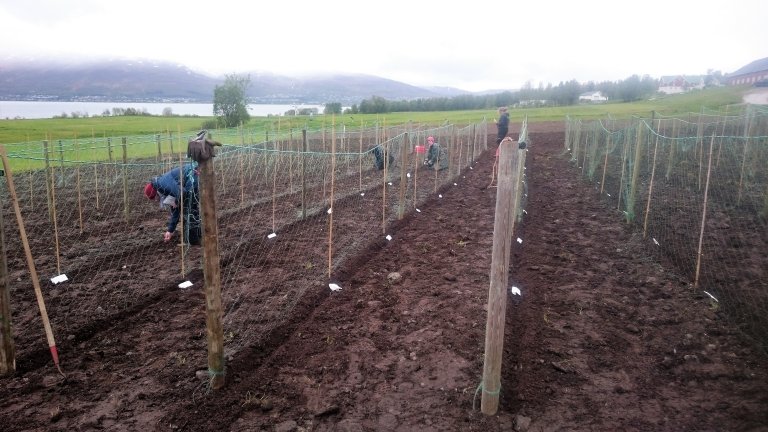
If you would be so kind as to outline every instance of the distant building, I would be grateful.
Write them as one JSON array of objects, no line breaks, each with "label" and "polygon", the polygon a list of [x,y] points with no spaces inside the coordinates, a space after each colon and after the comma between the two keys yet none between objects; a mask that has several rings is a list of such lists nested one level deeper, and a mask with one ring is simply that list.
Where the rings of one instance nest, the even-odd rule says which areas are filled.
[{"label": "distant building", "polygon": [[735,85],[756,84],[756,83],[768,81],[768,57],[754,61],[732,73],[726,75],[726,82],[730,85]]},{"label": "distant building", "polygon": [[579,95],[579,101],[592,102],[604,102],[609,99],[603,95],[601,91],[592,91],[590,92],[586,92]]},{"label": "distant building", "polygon": [[694,89],[703,89],[705,86],[706,76],[696,76],[677,75],[673,76],[663,76],[660,78],[658,91],[661,93],[672,94],[684,93]]}]

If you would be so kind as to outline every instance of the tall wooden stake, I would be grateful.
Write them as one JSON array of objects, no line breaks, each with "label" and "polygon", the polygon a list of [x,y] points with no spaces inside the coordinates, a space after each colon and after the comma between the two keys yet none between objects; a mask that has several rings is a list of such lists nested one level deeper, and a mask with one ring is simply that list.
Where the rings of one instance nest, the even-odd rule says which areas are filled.
[{"label": "tall wooden stake", "polygon": [[8,274],[4,227],[4,223],[2,213],[2,206],[0,206],[0,376],[12,375],[15,371],[15,348],[12,336],[10,300],[10,287]]},{"label": "tall wooden stake", "polygon": [[81,176],[79,159],[80,151],[76,133],[75,135],[75,157],[78,162],[76,169],[76,185],[77,191],[79,224],[80,234],[82,234],[84,230],[83,225],[83,212],[82,203],[81,180]]},{"label": "tall wooden stake", "polygon": [[336,158],[336,147],[335,124],[335,114],[332,118],[332,129],[331,152],[331,183],[329,209],[330,209],[329,226],[328,255],[328,277],[331,278],[332,272],[333,241],[333,227],[334,205],[334,192],[335,180]]},{"label": "tall wooden stake", "polygon": [[715,135],[712,134],[709,151],[708,168],[705,182],[704,197],[700,232],[695,271],[694,287],[698,288],[703,240],[703,236],[705,228],[708,199],[708,188],[711,172],[713,148]]},{"label": "tall wooden stake", "polygon": [[124,198],[124,217],[126,222],[128,222],[130,213],[130,205],[128,185],[127,150],[127,141],[126,137],[122,137],[122,158],[123,162],[122,173],[123,180]]},{"label": "tall wooden stake", "polygon": [[301,181],[302,185],[301,194],[301,214],[302,220],[306,219],[306,194],[307,190],[306,185],[306,159],[308,151],[307,134],[306,127],[302,131],[302,144],[301,167]]},{"label": "tall wooden stake", "polygon": [[[180,171],[179,176],[179,195],[177,204],[179,207],[179,223],[180,241],[179,246],[180,248],[181,274],[182,278],[186,275],[184,257],[185,253],[184,234],[185,230],[184,217],[184,170],[183,153],[179,152],[179,167]],[[180,129],[179,131],[179,137],[181,136]]]},{"label": "tall wooden stake", "polygon": [[25,252],[28,268],[35,292],[36,298],[43,322],[47,340],[54,363],[61,374],[64,375],[60,367],[58,353],[54,337],[43,298],[38,276],[33,259],[20,208],[13,180],[10,164],[8,160],[6,151],[4,146],[0,145],[0,154],[6,174],[6,179],[11,198],[13,204],[21,239]]},{"label": "tall wooden stake", "polygon": [[50,164],[49,143],[47,139],[43,141],[45,164],[45,176],[47,196],[48,211],[49,215],[49,220],[52,224],[53,221],[52,198],[52,192],[51,188],[53,183],[53,176]]},{"label": "tall wooden stake", "polygon": [[519,179],[515,178],[520,154],[516,142],[506,137],[500,145],[500,154],[499,175],[495,213],[494,231],[491,268],[485,343],[485,350],[482,386],[481,411],[485,414],[492,415],[497,412],[501,385],[500,381],[503,347],[508,278],[513,230],[512,224],[516,213],[513,200],[517,193]]},{"label": "tall wooden stake", "polygon": [[[645,211],[643,233],[643,238],[646,238],[648,221],[650,210],[650,205],[652,197],[654,179],[655,175],[656,161],[658,145],[659,137],[657,132],[654,148],[652,167],[651,176],[650,180],[646,207]],[[660,123],[659,126],[660,129]]]},{"label": "tall wooden stake", "polygon": [[223,339],[220,262],[216,208],[215,179],[215,172],[212,159],[199,163],[200,181],[200,200],[203,236],[203,263],[206,303],[206,328],[208,347],[208,370],[210,378],[210,384],[213,389],[219,389],[225,385],[225,371]]},{"label": "tall wooden stake", "polygon": [[403,219],[405,212],[406,205],[405,202],[405,195],[407,184],[408,147],[409,139],[409,135],[407,131],[404,135],[402,143],[400,147],[401,155],[401,168],[400,187],[398,219]]}]

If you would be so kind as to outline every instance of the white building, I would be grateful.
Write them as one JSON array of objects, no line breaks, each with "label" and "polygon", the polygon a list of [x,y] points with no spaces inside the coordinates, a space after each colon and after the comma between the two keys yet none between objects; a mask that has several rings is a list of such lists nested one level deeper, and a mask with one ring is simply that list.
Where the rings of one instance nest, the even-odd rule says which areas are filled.
[{"label": "white building", "polygon": [[609,99],[603,95],[601,91],[593,91],[591,92],[586,92],[579,95],[579,101],[592,102],[604,102]]}]

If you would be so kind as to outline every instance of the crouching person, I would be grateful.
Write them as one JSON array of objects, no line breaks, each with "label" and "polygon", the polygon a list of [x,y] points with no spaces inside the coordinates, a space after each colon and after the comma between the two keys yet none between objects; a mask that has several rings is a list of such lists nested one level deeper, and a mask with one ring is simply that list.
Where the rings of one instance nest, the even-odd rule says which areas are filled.
[{"label": "crouching person", "polygon": [[[183,213],[183,239],[186,244],[201,245],[202,233],[199,206],[199,195],[197,163],[187,163],[183,168],[175,168],[160,176],[155,177],[145,186],[144,191],[146,197],[151,200],[159,200],[161,208],[169,210],[170,214],[167,224],[167,229],[163,237],[166,242],[170,241],[175,232],[181,216]],[[180,188],[180,177],[184,179]]]},{"label": "crouching person", "polygon": [[[379,144],[373,148],[372,152],[374,159],[374,165],[377,170],[383,170],[385,166],[385,152],[382,146]],[[394,156],[390,153],[387,158],[388,160],[387,167],[391,167],[394,161]]]},{"label": "crouching person", "polygon": [[443,170],[448,168],[448,156],[447,149],[443,148],[440,144],[435,141],[434,137],[430,136],[427,139],[428,147],[426,157],[423,164],[429,168],[435,170]]}]

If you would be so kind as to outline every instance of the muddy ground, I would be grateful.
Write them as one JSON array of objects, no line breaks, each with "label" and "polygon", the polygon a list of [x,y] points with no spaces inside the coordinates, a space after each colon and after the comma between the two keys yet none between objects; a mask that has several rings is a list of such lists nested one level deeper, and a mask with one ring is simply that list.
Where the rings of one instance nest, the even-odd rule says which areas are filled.
[{"label": "muddy ground", "polygon": [[335,277],[342,290],[333,292],[307,275],[303,292],[286,323],[228,358],[225,389],[210,391],[207,387],[203,293],[200,288],[154,287],[152,298],[113,318],[63,339],[65,379],[60,378],[44,350],[22,350],[17,374],[0,380],[0,417],[5,431],[55,430],[166,431],[615,431],[768,431],[768,361],[704,294],[693,289],[689,281],[657,263],[618,213],[601,202],[593,187],[583,182],[563,156],[564,125],[559,122],[528,125],[532,143],[527,159],[528,187],[526,214],[515,235],[509,280],[523,294],[508,296],[499,414],[489,417],[479,412],[485,329],[496,189],[489,186],[495,149],[488,150],[459,179],[391,229],[393,241],[373,241],[363,255],[348,258]]}]

